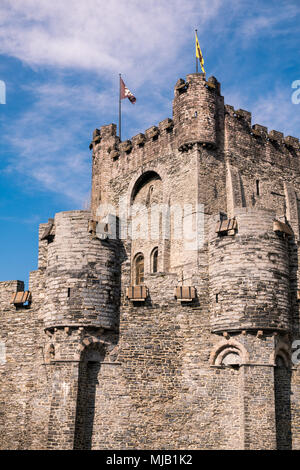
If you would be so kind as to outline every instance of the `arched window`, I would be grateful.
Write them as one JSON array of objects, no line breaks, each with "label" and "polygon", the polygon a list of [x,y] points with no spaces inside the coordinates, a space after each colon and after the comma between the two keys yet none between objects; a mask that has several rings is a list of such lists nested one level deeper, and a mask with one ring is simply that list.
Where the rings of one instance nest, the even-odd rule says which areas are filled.
[{"label": "arched window", "polygon": [[158,247],[154,248],[151,254],[151,269],[152,273],[157,273],[158,271]]},{"label": "arched window", "polygon": [[135,260],[135,284],[137,285],[141,285],[144,281],[144,257],[142,254],[138,254]]}]

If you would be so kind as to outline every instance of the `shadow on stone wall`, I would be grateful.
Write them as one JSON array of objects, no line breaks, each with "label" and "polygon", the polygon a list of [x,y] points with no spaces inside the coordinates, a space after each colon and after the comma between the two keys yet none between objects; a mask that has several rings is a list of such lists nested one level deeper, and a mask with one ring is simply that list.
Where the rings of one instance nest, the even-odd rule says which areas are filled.
[{"label": "shadow on stone wall", "polygon": [[276,366],[274,370],[275,407],[276,421],[276,432],[277,450],[287,450],[292,449],[291,415],[291,370],[287,368],[282,359],[279,356],[276,361]]},{"label": "shadow on stone wall", "polygon": [[90,450],[92,447],[92,440],[94,424],[95,408],[95,399],[98,382],[98,376],[105,353],[102,351],[89,350],[87,347],[87,350],[83,352],[82,359],[79,366],[78,389],[76,412],[76,417],[74,439],[74,449],[83,450]]}]

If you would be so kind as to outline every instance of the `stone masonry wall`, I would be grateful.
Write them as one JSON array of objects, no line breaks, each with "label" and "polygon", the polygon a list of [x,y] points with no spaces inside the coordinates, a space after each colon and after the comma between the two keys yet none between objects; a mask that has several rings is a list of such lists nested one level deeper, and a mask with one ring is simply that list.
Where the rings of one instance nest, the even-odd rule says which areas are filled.
[{"label": "stone masonry wall", "polygon": [[0,283],[1,303],[0,328],[0,342],[5,344],[5,361],[0,363],[0,403],[1,449],[23,449],[46,448],[45,431],[48,425],[49,410],[48,405],[48,391],[47,373],[43,364],[43,325],[38,317],[37,312],[34,308],[17,308],[9,303],[12,293],[23,289],[23,284],[18,281]]},{"label": "stone masonry wall", "polygon": [[[31,273],[29,286],[33,300],[29,306],[17,307],[9,303],[11,294],[25,287],[21,281],[0,282],[0,429],[0,449],[300,449],[300,385],[299,368],[291,363],[292,341],[299,338],[299,305],[297,294],[299,287],[299,140],[258,125],[252,126],[250,113],[224,104],[219,82],[213,77],[207,80],[203,74],[191,74],[175,84],[172,119],[166,119],[127,141],[121,143],[114,123],[94,131],[92,144],[92,196],[91,213],[84,211],[63,212],[41,225],[38,270]],[[155,239],[131,240],[131,209],[135,200],[153,209],[155,203],[161,202],[167,207],[190,205],[188,214],[182,213],[181,219],[194,227],[197,220],[203,226],[192,248],[174,234],[174,219],[172,215],[170,238],[163,239],[161,226],[154,225]],[[98,240],[89,223],[102,222],[99,210],[100,204],[110,204],[107,213],[117,208],[115,215],[129,220],[128,231],[118,240]],[[144,254],[144,282],[149,294],[143,303],[127,299],[126,290],[135,281],[134,260],[137,253]],[[237,218],[237,232],[220,237],[214,231],[221,217]],[[182,302],[174,296],[177,286],[194,286],[197,295],[192,301]],[[295,235],[289,238],[274,232],[273,223],[275,219],[290,225]],[[152,272],[151,251],[158,246],[158,272]],[[118,207],[120,198],[127,206],[123,212]],[[44,231],[51,228],[51,234],[41,241]]]},{"label": "stone masonry wall", "polygon": [[57,214],[55,218],[55,236],[53,242],[48,245],[46,276],[46,301],[43,308],[46,327],[78,325],[89,325],[107,328],[114,328],[117,323],[119,280],[119,267],[114,245],[102,242],[88,233],[89,212],[79,211],[73,211]]},{"label": "stone masonry wall", "polygon": [[273,229],[273,222],[276,213],[265,211],[244,208],[236,211],[236,218],[238,226],[238,233],[234,236],[218,236],[215,232],[216,220],[212,220],[209,267],[210,271],[210,294],[212,309],[212,329],[220,331],[248,328],[257,329],[274,329],[289,330],[290,320],[289,262],[288,241],[276,234]]}]

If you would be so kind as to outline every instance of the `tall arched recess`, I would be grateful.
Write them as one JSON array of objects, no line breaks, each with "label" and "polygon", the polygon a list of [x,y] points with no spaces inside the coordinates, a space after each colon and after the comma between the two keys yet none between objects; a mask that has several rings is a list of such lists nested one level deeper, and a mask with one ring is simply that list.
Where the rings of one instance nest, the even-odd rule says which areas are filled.
[{"label": "tall arched recess", "polygon": [[161,181],[161,178],[157,172],[150,170],[144,173],[139,177],[135,183],[131,193],[130,202],[132,205],[137,195],[142,188],[147,185],[152,181]]},{"label": "tall arched recess", "polygon": [[144,266],[145,277],[152,272],[150,260],[153,247],[158,246],[159,252],[163,251],[162,241],[164,208],[163,207],[163,183],[161,178],[157,172],[150,170],[140,175],[135,182],[132,188],[130,196],[130,218],[131,238],[132,242],[131,247],[131,255],[132,277],[134,279],[134,258],[137,253],[142,253],[145,261]]},{"label": "tall arched recess", "polygon": [[[97,404],[97,395],[99,395],[99,385],[103,382],[101,379],[101,367],[105,357],[105,351],[103,346],[97,343],[93,343],[82,351],[80,359],[79,369],[78,384],[74,441],[74,450],[91,450],[93,447],[93,440],[95,440],[95,429],[94,425],[95,417],[95,410],[98,409]],[[105,408],[103,403],[101,408]]]}]

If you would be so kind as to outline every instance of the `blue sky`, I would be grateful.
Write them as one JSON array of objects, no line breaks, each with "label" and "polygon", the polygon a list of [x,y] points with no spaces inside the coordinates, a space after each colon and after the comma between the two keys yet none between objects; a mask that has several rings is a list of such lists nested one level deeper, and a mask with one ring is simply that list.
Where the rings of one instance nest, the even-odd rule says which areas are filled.
[{"label": "blue sky", "polygon": [[91,172],[91,154],[88,148],[94,128],[118,120],[118,73],[122,73],[124,81],[137,98],[135,106],[127,100],[123,102],[123,139],[129,138],[172,115],[173,87],[179,77],[184,77],[195,70],[194,45],[194,29],[198,28],[198,35],[205,61],[207,76],[214,75],[221,82],[226,104],[252,111],[252,121],[300,138],[299,112],[300,106],[292,103],[292,83],[300,78],[299,56],[300,48],[300,0],[186,0],[109,0],[0,0],[0,80],[5,81],[7,87],[6,104],[0,106],[1,147],[0,172],[0,237],[1,247],[0,280],[20,279],[27,282],[29,271],[37,268],[38,224],[46,221],[58,211],[86,208],[89,200]]}]

